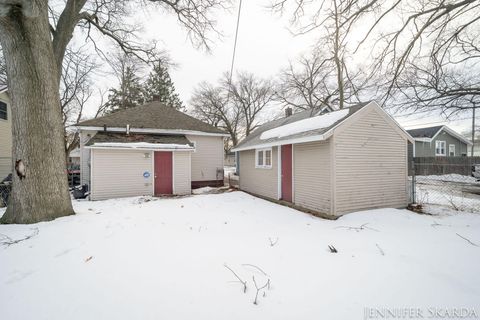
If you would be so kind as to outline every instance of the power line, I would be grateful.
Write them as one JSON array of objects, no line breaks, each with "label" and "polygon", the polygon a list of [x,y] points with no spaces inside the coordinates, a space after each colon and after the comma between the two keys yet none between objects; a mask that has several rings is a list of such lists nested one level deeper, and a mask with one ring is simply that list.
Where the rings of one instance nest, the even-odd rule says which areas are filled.
[{"label": "power line", "polygon": [[437,124],[447,122],[452,123],[453,121],[453,123],[465,120],[470,120],[473,118],[471,117],[467,117],[465,118],[460,118],[453,120],[446,120],[431,122],[427,123],[423,123],[408,125],[404,125],[404,127],[409,127],[422,125],[423,127],[424,125]]},{"label": "power line", "polygon": [[239,1],[239,6],[238,10],[236,28],[235,35],[233,52],[232,57],[230,72],[229,84],[231,84],[233,74],[234,66],[235,61],[236,51],[238,36],[240,21],[242,4],[242,0]]}]

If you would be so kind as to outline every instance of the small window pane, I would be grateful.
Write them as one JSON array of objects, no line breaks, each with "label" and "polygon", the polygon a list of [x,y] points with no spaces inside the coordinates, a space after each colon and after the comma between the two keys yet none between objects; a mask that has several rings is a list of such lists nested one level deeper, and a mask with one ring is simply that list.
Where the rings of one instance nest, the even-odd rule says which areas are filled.
[{"label": "small window pane", "polygon": [[258,151],[258,158],[257,158],[258,160],[257,165],[259,166],[263,166],[263,151]]},{"label": "small window pane", "polygon": [[449,147],[449,156],[455,156],[455,146],[454,144],[450,144]]},{"label": "small window pane", "polygon": [[446,155],[446,142],[444,141],[436,141],[436,155]]},{"label": "small window pane", "polygon": [[265,165],[267,166],[271,166],[271,150],[266,150],[265,153]]},{"label": "small window pane", "polygon": [[0,102],[0,119],[2,119],[7,120],[8,116],[7,111],[7,106],[4,102]]}]

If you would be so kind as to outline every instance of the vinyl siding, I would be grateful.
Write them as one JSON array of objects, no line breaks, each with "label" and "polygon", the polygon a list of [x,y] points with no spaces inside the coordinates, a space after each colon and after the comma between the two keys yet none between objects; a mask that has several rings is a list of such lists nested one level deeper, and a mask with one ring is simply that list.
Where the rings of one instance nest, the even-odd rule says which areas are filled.
[{"label": "vinyl siding", "polygon": [[96,131],[88,131],[82,130],[80,133],[80,176],[81,184],[85,184],[90,185],[90,156],[91,152],[90,149],[85,148],[85,144],[98,132]]},{"label": "vinyl siding", "polygon": [[255,168],[255,150],[239,151],[240,163],[240,189],[255,194],[274,199],[278,199],[278,147],[272,147],[272,169]]},{"label": "vinyl siding", "polygon": [[449,145],[451,144],[455,145],[455,156],[462,156],[462,154],[467,154],[467,144],[466,144],[455,137],[449,134],[448,132],[442,131],[438,135],[435,139],[430,142],[416,141],[415,144],[415,157],[435,157],[436,155],[435,151],[436,145],[436,141],[446,141],[446,157],[450,156],[449,153]]},{"label": "vinyl siding", "polygon": [[[125,150],[112,150],[92,149],[92,181],[91,185],[92,191],[91,200],[100,200],[112,198],[146,195],[153,195],[153,154],[149,151]],[[147,171],[151,174],[149,178],[144,178],[143,173]],[[145,157],[146,152],[151,156]]]},{"label": "vinyl siding", "polygon": [[178,195],[182,195],[191,194],[191,152],[174,152],[173,156],[174,170],[173,174],[174,188],[173,192]]},{"label": "vinyl siding", "polygon": [[293,149],[294,199],[294,203],[302,207],[324,213],[330,214],[331,206],[331,188],[330,145],[329,141],[323,142],[315,142],[299,144],[295,144]]},{"label": "vinyl siding", "polygon": [[0,119],[0,181],[12,172],[13,165],[12,158],[12,127],[11,120],[12,118],[10,100],[7,94],[5,92],[0,94],[0,101],[1,101],[7,104],[7,120]]},{"label": "vinyl siding", "polygon": [[196,147],[196,151],[191,154],[191,169],[192,167],[191,177],[192,181],[200,181],[223,180],[223,174],[217,175],[217,170],[223,170],[224,150],[223,137],[209,136],[202,136],[189,135],[185,136],[192,142],[195,142]]},{"label": "vinyl siding", "polygon": [[386,207],[405,207],[407,203],[407,142],[386,120],[383,116],[373,109],[364,114],[350,125],[346,125],[342,129],[335,133],[334,141],[335,147],[334,162],[335,172],[334,180],[335,186],[335,206],[337,215],[359,210]]}]

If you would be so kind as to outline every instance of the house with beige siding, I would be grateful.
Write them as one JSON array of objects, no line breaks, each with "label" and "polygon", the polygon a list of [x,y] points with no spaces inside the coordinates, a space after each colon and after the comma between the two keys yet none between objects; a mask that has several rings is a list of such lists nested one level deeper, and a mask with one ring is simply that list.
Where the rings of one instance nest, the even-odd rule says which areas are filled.
[{"label": "house with beige siding", "polygon": [[0,87],[0,181],[12,172],[12,139],[11,102],[9,97],[8,92],[6,87]]},{"label": "house with beige siding", "polygon": [[228,135],[216,128],[159,102],[152,102],[141,106],[115,112],[102,117],[82,122],[75,126],[80,133],[80,182],[89,186],[91,200],[100,200],[112,198],[146,195],[154,196],[163,195],[185,195],[191,193],[192,188],[223,185],[224,140]]},{"label": "house with beige siding", "polygon": [[375,102],[369,102],[340,110],[324,113],[315,110],[296,113],[263,125],[242,141],[233,151],[237,152],[237,165],[241,190],[269,199],[278,200],[327,216],[334,217],[355,211],[386,207],[401,208],[407,206],[407,144],[414,141],[410,135]]}]

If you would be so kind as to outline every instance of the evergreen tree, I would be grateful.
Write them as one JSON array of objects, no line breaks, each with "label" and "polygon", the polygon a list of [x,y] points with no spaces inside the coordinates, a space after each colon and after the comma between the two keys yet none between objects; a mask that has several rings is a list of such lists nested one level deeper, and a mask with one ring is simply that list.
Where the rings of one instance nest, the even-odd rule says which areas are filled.
[{"label": "evergreen tree", "polygon": [[150,73],[146,82],[144,86],[145,94],[146,101],[153,101],[155,96],[158,96],[157,100],[164,103],[168,106],[170,106],[178,110],[183,110],[185,109],[181,100],[179,96],[175,91],[175,87],[171,78],[169,74],[168,69],[160,60],[159,62],[155,63],[153,69]]},{"label": "evergreen tree", "polygon": [[107,108],[107,113],[109,113],[134,107],[140,105],[144,102],[143,89],[139,78],[136,74],[135,68],[127,65],[122,69],[120,77],[120,85],[118,89],[114,88],[109,89],[108,104]]}]

